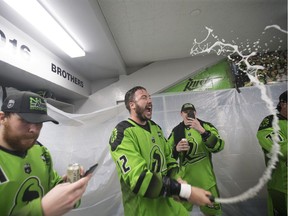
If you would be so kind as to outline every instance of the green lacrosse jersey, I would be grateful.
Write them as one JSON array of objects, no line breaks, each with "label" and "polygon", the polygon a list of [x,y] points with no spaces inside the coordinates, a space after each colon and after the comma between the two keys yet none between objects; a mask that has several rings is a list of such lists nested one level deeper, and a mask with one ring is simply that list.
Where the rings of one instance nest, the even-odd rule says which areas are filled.
[{"label": "green lacrosse jersey", "polygon": [[[210,123],[197,119],[206,131],[206,137],[201,136],[199,132],[192,128],[184,126],[184,122],[182,122],[174,128],[169,136],[168,141],[170,147],[173,151],[173,156],[175,159],[179,159],[180,167],[180,174],[183,180],[187,181],[190,185],[202,188],[207,190],[216,185],[216,178],[213,169],[212,158],[212,154],[223,150],[225,142],[221,139],[217,129]],[[176,146],[182,138],[186,138],[188,142],[190,147],[189,151],[180,153],[176,151]]]},{"label": "green lacrosse jersey", "polygon": [[163,215],[172,216],[179,215],[183,216],[188,215],[187,210],[178,202],[169,197],[162,196],[163,189],[162,176],[175,176],[174,170],[178,170],[178,165],[175,159],[171,155],[171,150],[168,145],[161,129],[156,123],[150,120],[147,123],[145,127],[139,125],[129,118],[127,121],[120,122],[114,129],[110,138],[110,150],[112,158],[115,162],[121,187],[125,216],[133,216],[137,215],[146,216],[156,216]]},{"label": "green lacrosse jersey", "polygon": [[29,149],[26,153],[12,152],[4,148],[0,147],[0,216],[39,216],[43,215],[41,204],[41,198],[58,183],[63,179],[53,170],[52,162],[50,154],[46,148],[37,142],[33,147]]},{"label": "green lacrosse jersey", "polygon": [[[279,133],[278,131],[279,139],[280,150],[283,155],[279,155],[279,160],[276,165],[272,172],[272,176],[267,185],[267,189],[273,189],[287,194],[287,119],[279,114],[277,116],[279,120],[278,124],[280,128]],[[259,127],[257,134],[258,140],[264,152],[266,165],[269,160],[269,153],[271,150],[273,143],[272,137],[274,133],[272,124],[273,120],[273,114],[264,118]]]}]

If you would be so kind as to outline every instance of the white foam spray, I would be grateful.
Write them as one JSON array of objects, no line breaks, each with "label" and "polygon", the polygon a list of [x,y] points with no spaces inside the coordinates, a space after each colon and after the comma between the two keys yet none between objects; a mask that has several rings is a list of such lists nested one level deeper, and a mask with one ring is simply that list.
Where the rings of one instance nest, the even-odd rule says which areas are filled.
[{"label": "white foam spray", "polygon": [[[273,105],[272,100],[268,96],[266,90],[265,85],[257,79],[257,71],[265,68],[260,65],[251,65],[247,60],[258,53],[252,52],[249,54],[244,54],[239,51],[239,46],[226,43],[223,39],[222,42],[217,39],[218,37],[212,34],[213,30],[207,27],[206,28],[208,33],[205,39],[198,43],[195,38],[190,54],[192,55],[196,55],[214,52],[218,55],[227,55],[230,60],[232,60],[231,55],[233,54],[237,54],[241,57],[240,60],[237,64],[239,66],[242,62],[246,65],[246,69],[242,71],[248,75],[248,76],[253,84],[259,88],[261,92],[261,96],[262,100],[266,102],[266,106],[274,117],[272,125],[274,130],[274,136],[272,137],[273,143],[272,149],[269,154],[270,159],[265,170],[263,174],[256,185],[241,194],[233,197],[227,198],[215,198],[215,202],[222,203],[235,203],[243,201],[255,197],[258,193],[265,185],[271,177],[272,172],[275,166],[278,161],[278,155],[281,155],[280,149],[278,132],[279,130],[277,113]],[[282,32],[287,34],[287,31],[283,30],[277,25],[266,26],[265,30],[270,28],[274,28]],[[206,43],[209,37],[212,37],[217,40],[214,44],[210,46]],[[259,40],[253,44],[256,46],[259,44]]]}]

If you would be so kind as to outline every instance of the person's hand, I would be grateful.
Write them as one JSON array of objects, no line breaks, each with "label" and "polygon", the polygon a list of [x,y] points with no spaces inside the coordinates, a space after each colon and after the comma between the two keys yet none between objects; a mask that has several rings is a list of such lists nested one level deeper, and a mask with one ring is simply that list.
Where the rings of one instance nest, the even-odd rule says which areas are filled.
[{"label": "person's hand", "polygon": [[66,175],[62,175],[62,179],[61,183],[67,182],[67,175],[65,174]]},{"label": "person's hand", "polygon": [[179,152],[187,151],[191,148],[190,147],[188,143],[187,139],[181,139],[176,146],[176,151]]},{"label": "person's hand", "polygon": [[187,182],[180,177],[178,177],[177,180],[178,183],[183,184],[187,184]]},{"label": "person's hand", "polygon": [[187,123],[190,127],[191,128],[195,129],[196,130],[201,134],[205,132],[205,130],[200,123],[197,118],[193,119],[194,118],[188,118]]},{"label": "person's hand", "polygon": [[209,198],[210,195],[211,197],[211,193],[210,192],[203,189],[197,187],[191,186],[191,191],[190,198],[189,196],[188,202],[198,205],[198,206],[211,205],[212,203]]},{"label": "person's hand", "polygon": [[41,201],[43,213],[46,216],[59,216],[64,214],[71,210],[74,206],[81,198],[86,189],[88,183],[91,178],[92,175],[90,174],[73,183],[64,183],[56,185],[53,189],[52,189],[43,197]]}]

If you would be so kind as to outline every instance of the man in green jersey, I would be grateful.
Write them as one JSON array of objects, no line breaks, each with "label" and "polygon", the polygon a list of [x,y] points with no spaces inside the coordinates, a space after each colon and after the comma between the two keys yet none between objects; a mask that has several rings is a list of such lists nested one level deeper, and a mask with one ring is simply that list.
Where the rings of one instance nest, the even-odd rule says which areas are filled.
[{"label": "man in green jersey", "polygon": [[202,189],[190,186],[180,179],[177,179],[178,165],[175,159],[171,157],[172,153],[167,143],[162,130],[156,123],[151,120],[152,114],[152,101],[150,95],[144,87],[136,86],[128,91],[125,96],[125,104],[130,114],[130,118],[119,123],[114,129],[110,138],[110,149],[111,155],[116,165],[121,186],[124,209],[125,216],[140,216],[154,216],[165,215],[169,216],[188,215],[188,211],[178,202],[173,199],[183,198],[189,202],[199,205],[212,204],[208,197],[211,193]]},{"label": "man in green jersey", "polygon": [[48,150],[42,145],[37,140],[41,130],[43,122],[51,121],[58,124],[56,120],[47,115],[47,106],[43,98],[36,94],[29,92],[20,92],[9,95],[3,102],[0,113],[0,216],[39,216],[43,215],[48,216],[60,216],[72,209],[84,193],[91,175],[85,177],[74,183],[60,183],[66,180],[66,176],[62,177],[57,174],[53,167],[51,156]]},{"label": "man in green jersey", "polygon": [[[277,106],[278,114],[277,112],[279,130],[278,135],[281,155],[279,155],[279,160],[276,165],[275,169],[272,171],[272,175],[267,185],[268,195],[268,216],[287,216],[287,153],[287,90],[281,94],[279,98],[279,102]],[[274,115],[269,115],[263,119],[259,127],[257,134],[258,141],[261,146],[264,153],[266,166],[269,160],[269,153],[271,150],[273,143],[272,138],[274,134],[273,123]]]},{"label": "man in green jersey", "polygon": [[[172,150],[174,158],[178,160],[181,168],[180,171],[181,178],[193,186],[200,187],[211,192],[214,197],[219,197],[219,195],[216,183],[216,178],[213,170],[212,159],[212,154],[221,151],[224,147],[224,141],[221,139],[217,129],[210,123],[196,118],[196,110],[194,105],[190,103],[186,103],[182,105],[180,114],[184,120],[174,127],[168,139],[168,142]],[[218,203],[214,203],[211,205],[201,206],[200,209],[206,215],[222,215],[221,205]],[[189,212],[193,210],[193,204],[183,203]]]}]

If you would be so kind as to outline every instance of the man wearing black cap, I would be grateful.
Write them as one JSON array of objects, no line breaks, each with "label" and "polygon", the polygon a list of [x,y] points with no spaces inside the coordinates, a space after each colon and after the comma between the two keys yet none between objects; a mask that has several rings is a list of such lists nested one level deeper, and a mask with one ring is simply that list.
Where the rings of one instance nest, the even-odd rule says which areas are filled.
[{"label": "man wearing black cap", "polygon": [[53,168],[51,156],[48,150],[42,145],[37,140],[41,130],[43,122],[50,121],[58,125],[58,122],[47,114],[47,106],[43,98],[36,94],[29,92],[20,92],[9,95],[4,101],[0,113],[0,215],[19,215],[24,216],[29,215],[42,216],[40,215],[51,216],[62,215],[72,209],[82,196],[92,175],[85,177],[74,183],[60,183],[64,181],[66,177],[59,176]]},{"label": "man wearing black cap", "polygon": [[[194,105],[190,103],[184,103],[181,109],[181,115],[184,120],[175,127],[174,127],[168,139],[168,141],[173,151],[173,157],[180,160],[179,161],[181,168],[181,178],[193,186],[202,188],[211,192],[214,197],[219,197],[217,186],[212,164],[212,154],[221,151],[224,147],[224,141],[221,139],[217,129],[210,123],[196,118],[196,110]],[[213,205],[199,207],[205,215],[221,215],[222,213],[221,205],[218,203],[213,203]],[[182,203],[188,211],[192,211],[194,205],[187,203]]]},{"label": "man wearing black cap", "polygon": [[[281,155],[278,155],[279,159],[274,170],[273,170],[271,178],[267,184],[268,196],[268,216],[287,216],[287,90],[280,95],[279,100],[277,107],[278,113],[277,112],[279,130],[278,135],[279,140],[278,142],[280,149]],[[273,141],[272,138],[274,134],[273,122],[274,116],[270,115],[263,119],[259,127],[257,134],[258,141],[261,146],[264,153],[266,165],[270,159],[269,154],[273,145]]]}]

